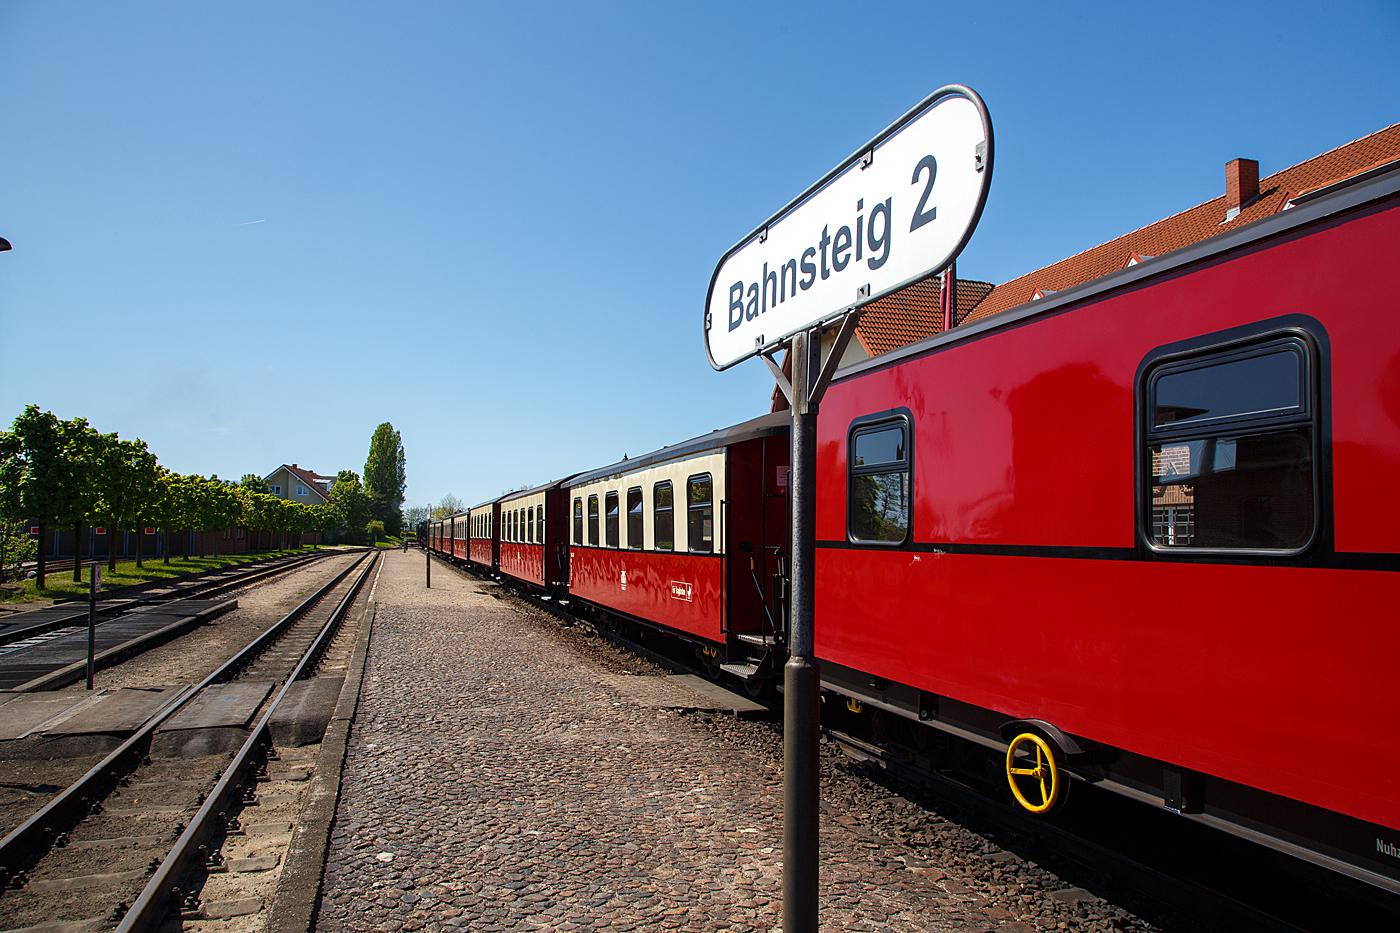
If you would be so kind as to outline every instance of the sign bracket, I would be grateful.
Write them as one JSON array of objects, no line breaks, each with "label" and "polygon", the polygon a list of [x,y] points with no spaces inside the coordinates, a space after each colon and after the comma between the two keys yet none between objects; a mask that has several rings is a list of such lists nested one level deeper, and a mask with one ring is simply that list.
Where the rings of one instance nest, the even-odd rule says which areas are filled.
[{"label": "sign bracket", "polygon": [[779,388],[787,399],[790,409],[793,404],[793,390],[792,385],[784,373],[781,366],[777,364],[773,357],[776,349],[759,354],[767,365],[774,377]]}]

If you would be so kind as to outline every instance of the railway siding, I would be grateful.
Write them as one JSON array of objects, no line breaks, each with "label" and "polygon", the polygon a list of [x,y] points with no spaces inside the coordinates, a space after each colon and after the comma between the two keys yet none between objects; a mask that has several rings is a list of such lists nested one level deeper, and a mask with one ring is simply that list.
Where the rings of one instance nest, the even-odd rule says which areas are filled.
[{"label": "railway siding", "polygon": [[[421,555],[389,555],[379,583],[375,626],[325,868],[317,930],[588,929],[769,930],[781,922],[781,776],[775,727],[738,718],[657,708],[618,677],[658,676],[661,672],[511,600],[495,598],[496,588],[439,565],[431,590],[423,589]],[[846,771],[833,747],[826,761],[823,821],[823,922],[829,929],[989,931],[1149,929],[1150,925],[1002,852],[986,840]]]}]

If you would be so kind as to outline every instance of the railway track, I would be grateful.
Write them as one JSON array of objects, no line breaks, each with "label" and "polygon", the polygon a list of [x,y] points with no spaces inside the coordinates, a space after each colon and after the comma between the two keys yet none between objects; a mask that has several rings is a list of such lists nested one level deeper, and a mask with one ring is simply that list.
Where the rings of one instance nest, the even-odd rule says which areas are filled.
[{"label": "railway track", "polygon": [[[107,591],[98,602],[98,624],[133,609],[185,599],[213,599],[341,552],[337,551],[319,551],[308,554],[219,568],[179,580],[144,584]],[[19,613],[0,620],[0,646],[8,646],[67,627],[86,626],[88,616],[87,599],[76,597],[57,601],[52,607]]]},{"label": "railway track", "polygon": [[[1005,803],[990,787],[957,779],[947,771],[919,765],[917,750],[892,741],[878,741],[823,724],[823,736],[866,769],[866,777],[890,787],[991,840],[1020,858],[1052,866],[1059,876],[1111,901],[1145,903],[1169,915],[1187,918],[1201,928],[1279,933],[1320,933],[1400,927],[1400,900],[1320,872],[1263,848],[1129,803],[1091,787],[1076,787],[1077,797],[1066,819],[1041,820]],[[713,669],[697,667],[688,656],[689,645],[668,652],[663,641],[683,645],[679,640],[647,638],[648,646],[572,614],[566,604],[522,591],[502,577],[498,582],[523,601],[568,623],[586,625],[611,643],[670,670],[715,679]],[[756,699],[781,717],[781,691]],[[474,569],[457,568],[481,577]]]},{"label": "railway track", "polygon": [[[352,563],[196,685],[175,691],[124,742],[0,841],[0,928],[21,928],[56,922],[74,924],[68,929],[154,930],[174,904],[185,918],[227,917],[256,912],[264,897],[228,897],[204,903],[200,895],[214,877],[269,871],[279,860],[259,840],[288,835],[296,812],[296,782],[307,779],[310,755],[290,748],[282,757],[274,746],[276,737],[307,729],[293,712],[338,692],[338,679],[310,680],[378,560],[378,554],[365,554]],[[317,690],[327,683],[336,691]]]}]

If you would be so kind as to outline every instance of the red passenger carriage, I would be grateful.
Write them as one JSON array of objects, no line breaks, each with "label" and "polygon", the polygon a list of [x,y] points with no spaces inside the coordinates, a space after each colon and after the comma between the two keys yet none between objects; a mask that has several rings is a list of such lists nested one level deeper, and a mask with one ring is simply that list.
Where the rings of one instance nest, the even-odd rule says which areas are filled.
[{"label": "red passenger carriage", "polygon": [[[1400,719],[1400,694],[1390,688],[1400,647],[1400,555],[1395,530],[1400,511],[1400,324],[1389,270],[1400,268],[1400,174],[1398,170],[1030,305],[917,343],[842,371],[822,402],[818,441],[816,638],[825,686],[877,708],[923,722],[1002,755],[1017,736],[1032,734],[1075,776],[1279,848],[1393,891],[1400,886],[1400,749],[1390,731]],[[1030,789],[1031,805],[1049,810],[1058,800]]]},{"label": "red passenger carriage", "polygon": [[497,498],[480,504],[470,509],[468,515],[469,545],[467,559],[471,564],[481,570],[493,572],[499,567],[501,499]]},{"label": "red passenger carriage", "polygon": [[555,594],[561,593],[567,588],[569,569],[568,537],[566,507],[568,478],[541,486],[507,494],[494,505],[501,516],[498,567],[501,573],[532,588]]},{"label": "red passenger carriage", "polygon": [[772,646],[781,628],[781,572],[786,553],[786,474],[790,457],[787,416],[770,415],[572,478],[567,487],[570,552],[570,594],[605,619],[645,622],[699,643],[716,663],[734,653],[747,657],[746,643]]}]

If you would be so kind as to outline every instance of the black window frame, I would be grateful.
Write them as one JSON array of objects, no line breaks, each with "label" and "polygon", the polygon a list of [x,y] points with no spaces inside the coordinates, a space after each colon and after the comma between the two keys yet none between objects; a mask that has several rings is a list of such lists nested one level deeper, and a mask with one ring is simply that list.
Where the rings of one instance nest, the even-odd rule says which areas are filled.
[{"label": "black window frame", "polygon": [[597,494],[589,494],[587,501],[587,519],[588,545],[594,547],[600,546],[601,521],[600,516],[600,502]]},{"label": "black window frame", "polygon": [[580,496],[573,498],[573,514],[572,518],[573,544],[578,546],[582,546],[584,542],[584,521],[583,498]]},{"label": "black window frame", "polygon": [[532,544],[536,543],[534,506],[526,506],[526,542]]},{"label": "black window frame", "polygon": [[[653,546],[655,550],[671,552],[675,550],[674,486],[671,480],[667,479],[653,483]],[[671,504],[665,507],[658,505],[658,494],[664,486],[671,494]],[[669,534],[664,537],[659,533],[664,515],[669,527]],[[664,540],[668,543],[664,546],[660,543]]]},{"label": "black window frame", "polygon": [[[627,489],[626,507],[627,521],[627,548],[633,550],[640,550],[644,548],[645,521],[644,493],[641,486],[635,486]],[[636,496],[636,506],[635,511],[632,504],[634,492]],[[634,526],[634,513],[635,512],[635,529]]]},{"label": "black window frame", "polygon": [[606,547],[620,549],[621,545],[621,496],[619,490],[607,490],[604,495],[603,517],[604,521],[604,541]]},{"label": "black window frame", "polygon": [[[716,541],[718,529],[716,517],[717,513],[713,474],[708,471],[689,476],[686,481],[686,505],[687,549],[687,553],[717,553]],[[691,513],[703,510],[707,505],[710,511],[711,532],[709,548],[695,547],[692,531],[693,524],[691,518]],[[710,494],[709,499],[702,503],[693,502],[691,496],[691,487],[696,481],[702,479],[708,482]]]},{"label": "black window frame", "polygon": [[[847,473],[846,496],[846,538],[848,543],[859,547],[898,548],[907,546],[913,539],[915,491],[915,472],[914,463],[915,449],[914,418],[906,407],[863,416],[852,421],[848,428],[846,442]],[[905,535],[899,540],[881,541],[855,537],[852,528],[852,508],[855,501],[855,480],[860,477],[896,473],[906,473],[908,477]],[[855,466],[855,443],[858,436],[879,432],[897,425],[904,430],[905,446],[903,467],[890,469],[888,465],[894,461]]]},{"label": "black window frame", "polygon": [[[1135,457],[1138,545],[1159,558],[1190,561],[1196,559],[1296,558],[1316,548],[1325,535],[1324,488],[1331,465],[1324,460],[1326,427],[1322,422],[1325,363],[1321,346],[1311,327],[1281,326],[1277,320],[1155,349],[1144,358],[1137,371],[1135,400],[1137,405]],[[1216,438],[1222,435],[1280,433],[1297,427],[1309,427],[1311,448],[1312,522],[1308,539],[1292,548],[1228,547],[1200,547],[1192,545],[1158,545],[1153,539],[1154,515],[1152,497],[1155,475],[1152,469],[1151,447],[1161,443]],[[1285,346],[1300,354],[1303,385],[1299,405],[1290,410],[1155,424],[1157,384],[1166,376],[1272,353]]]}]

